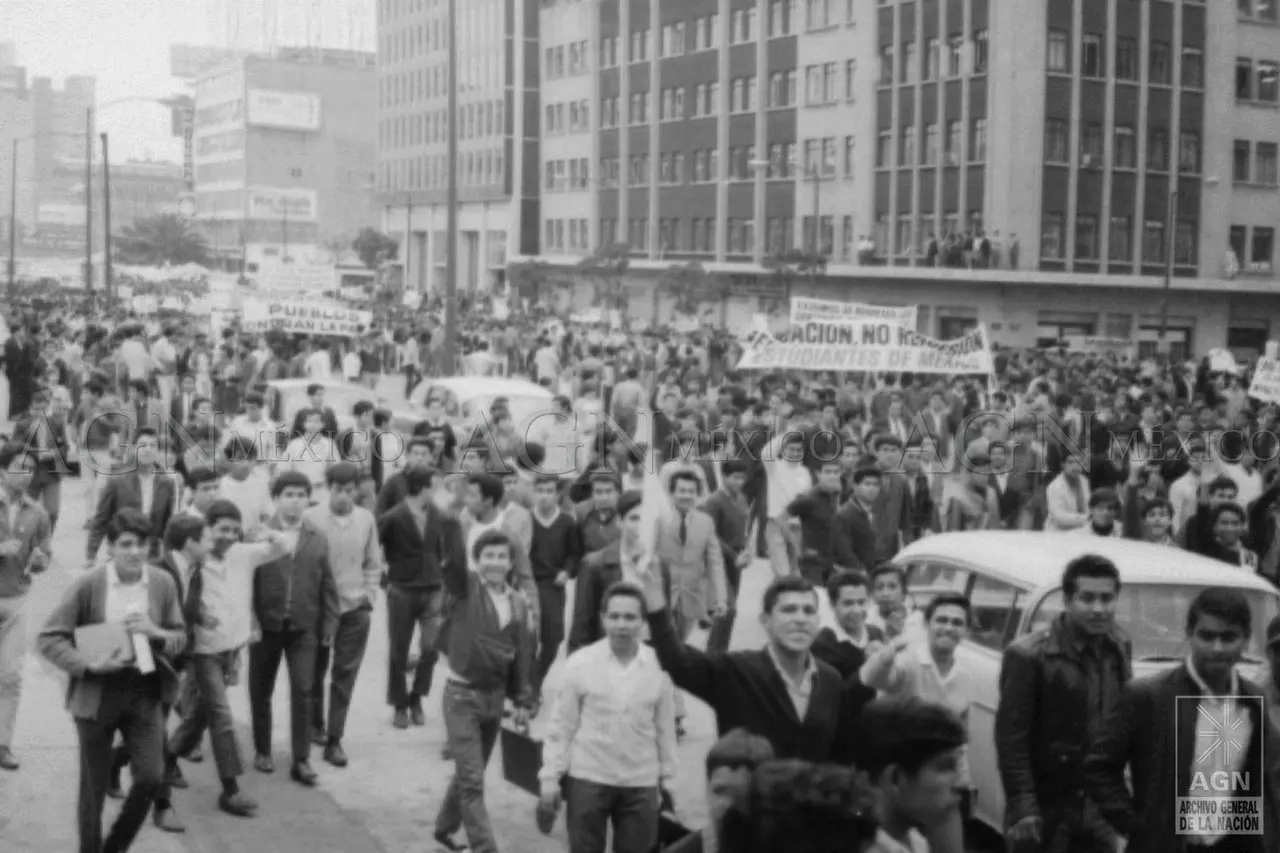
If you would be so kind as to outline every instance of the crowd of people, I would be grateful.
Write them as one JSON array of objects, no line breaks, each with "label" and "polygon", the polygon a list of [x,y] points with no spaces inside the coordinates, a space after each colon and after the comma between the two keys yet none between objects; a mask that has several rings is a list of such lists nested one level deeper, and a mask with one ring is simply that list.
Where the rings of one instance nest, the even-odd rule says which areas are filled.
[{"label": "crowd of people", "polygon": [[[361,379],[347,353],[369,351],[371,374],[403,369],[407,383],[441,368],[438,337],[403,319],[358,344],[230,333],[218,343],[181,321],[151,327],[126,317],[112,328],[13,322],[5,353],[13,426],[0,458],[5,497],[0,540],[0,769],[18,770],[12,730],[21,690],[24,603],[33,578],[47,568],[71,459],[90,482],[85,565],[39,634],[39,652],[70,676],[69,701],[81,748],[79,828],[83,853],[125,851],[148,818],[162,831],[185,831],[174,801],[208,733],[224,813],[251,818],[260,808],[240,784],[246,769],[227,691],[248,682],[255,771],[273,774],[272,694],[283,663],[291,692],[287,775],[305,787],[318,783],[310,753],[344,768],[346,723],[376,607],[387,608],[387,724],[399,730],[426,724],[426,697],[439,692],[453,774],[432,832],[442,849],[499,850],[485,806],[486,768],[501,727],[537,723],[544,747],[532,820],[546,833],[563,817],[572,853],[631,851],[964,851],[974,792],[965,749],[976,686],[955,652],[970,631],[970,600],[960,591],[917,601],[895,556],[914,540],[946,531],[1015,529],[1134,539],[1189,551],[1278,581],[1276,408],[1248,398],[1246,377],[1190,364],[1055,351],[997,351],[995,377],[746,374],[733,369],[740,344],[720,332],[631,334],[563,322],[468,322],[463,361],[476,370],[522,374],[556,392],[557,428],[526,435],[499,398],[471,432],[445,419],[437,400],[392,455],[385,452],[388,416],[372,399],[355,404],[347,430],[324,400],[325,369]],[[1063,565],[1064,613],[1005,649],[995,733],[1009,841],[1019,851],[1174,850],[1182,781],[1174,696],[1193,696],[1192,717],[1240,694],[1280,699],[1273,678],[1254,685],[1233,674],[1254,631],[1250,604],[1231,589],[1204,589],[1183,616],[1188,656],[1157,676],[1132,679],[1132,652],[1116,614],[1122,574],[1107,558],[1088,554]],[[669,821],[689,695],[711,707],[720,737],[704,758],[710,825],[687,832]],[[1259,699],[1232,771],[1247,767],[1268,815],[1275,804],[1265,743],[1280,721]],[[745,571],[769,573],[759,608],[766,646],[730,651]],[[271,420],[261,383],[289,376],[316,380],[289,424]],[[1277,850],[1267,821],[1265,834],[1200,832],[1189,849],[1207,852]],[[104,838],[101,812],[108,796],[125,802]],[[557,444],[573,444],[572,466],[552,469]],[[10,369],[11,344],[39,373]],[[710,630],[705,650],[688,644],[699,625]],[[555,690],[543,689],[554,666],[562,666]]]}]

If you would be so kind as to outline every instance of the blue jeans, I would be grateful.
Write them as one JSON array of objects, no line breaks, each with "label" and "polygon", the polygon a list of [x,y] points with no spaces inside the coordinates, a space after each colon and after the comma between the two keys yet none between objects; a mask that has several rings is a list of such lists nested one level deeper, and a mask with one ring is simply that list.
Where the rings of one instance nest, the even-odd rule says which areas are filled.
[{"label": "blue jeans", "polygon": [[612,853],[649,853],[658,842],[659,809],[660,801],[657,787],[623,787],[604,785],[570,777],[566,787],[566,815],[570,853],[604,853],[608,827],[612,823],[614,840]]}]

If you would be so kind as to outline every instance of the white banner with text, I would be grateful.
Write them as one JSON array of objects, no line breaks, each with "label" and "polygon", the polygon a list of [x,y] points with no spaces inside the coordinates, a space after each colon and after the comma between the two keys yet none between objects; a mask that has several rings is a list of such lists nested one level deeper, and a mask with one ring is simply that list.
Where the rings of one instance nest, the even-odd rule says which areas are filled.
[{"label": "white banner with text", "polygon": [[959,339],[940,341],[896,325],[896,321],[869,323],[862,321],[857,327],[846,322],[811,322],[794,326],[782,336],[759,333],[753,335],[737,367],[741,369],[837,371],[882,371],[945,374],[992,374],[994,367],[989,338],[983,324]]},{"label": "white banner with text", "polygon": [[244,300],[241,327],[244,332],[260,332],[274,329],[289,333],[352,337],[367,334],[373,322],[373,312],[351,309],[344,307],[295,301],[248,298]]},{"label": "white banner with text", "polygon": [[797,326],[812,322],[835,323],[860,326],[864,324],[890,322],[902,328],[915,330],[917,325],[918,306],[881,306],[825,300],[805,297],[791,297],[791,325]]}]

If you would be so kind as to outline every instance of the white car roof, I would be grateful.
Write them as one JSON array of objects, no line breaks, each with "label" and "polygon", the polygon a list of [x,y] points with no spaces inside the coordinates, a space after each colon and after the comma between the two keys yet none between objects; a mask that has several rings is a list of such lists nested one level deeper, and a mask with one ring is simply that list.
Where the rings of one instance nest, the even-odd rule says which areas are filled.
[{"label": "white car roof", "polygon": [[1071,559],[1086,554],[1098,554],[1116,563],[1124,584],[1149,584],[1172,583],[1199,586],[1228,586],[1274,594],[1274,587],[1256,574],[1231,567],[1221,562],[1183,549],[1116,537],[1099,537],[1081,533],[1048,533],[1029,531],[971,531],[939,534],[919,540],[901,551],[893,560],[898,564],[931,557],[947,559],[981,568],[1005,581],[1035,590],[1056,588],[1060,583],[1063,570]]},{"label": "white car roof", "polygon": [[267,382],[268,386],[279,388],[283,390],[304,389],[310,385],[317,384],[327,388],[339,387],[366,390],[372,395],[376,392],[360,384],[334,380],[321,380],[306,378],[273,379]]},{"label": "white car roof", "polygon": [[429,386],[442,386],[451,392],[461,403],[473,398],[505,396],[512,397],[535,397],[550,400],[555,396],[547,388],[524,379],[504,377],[465,377],[460,376],[438,379],[428,379],[423,382]]}]

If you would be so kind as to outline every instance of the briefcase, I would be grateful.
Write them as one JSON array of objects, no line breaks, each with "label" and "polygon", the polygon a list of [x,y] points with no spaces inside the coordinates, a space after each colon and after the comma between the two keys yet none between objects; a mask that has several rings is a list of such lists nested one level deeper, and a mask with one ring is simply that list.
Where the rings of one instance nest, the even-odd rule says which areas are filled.
[{"label": "briefcase", "polygon": [[657,850],[664,850],[682,840],[694,831],[681,823],[674,814],[664,813],[659,816],[659,826]]},{"label": "briefcase", "polygon": [[508,782],[526,791],[536,797],[540,796],[539,774],[542,764],[543,747],[542,742],[531,737],[527,728],[520,730],[504,726],[500,730],[500,744],[504,776]]}]

